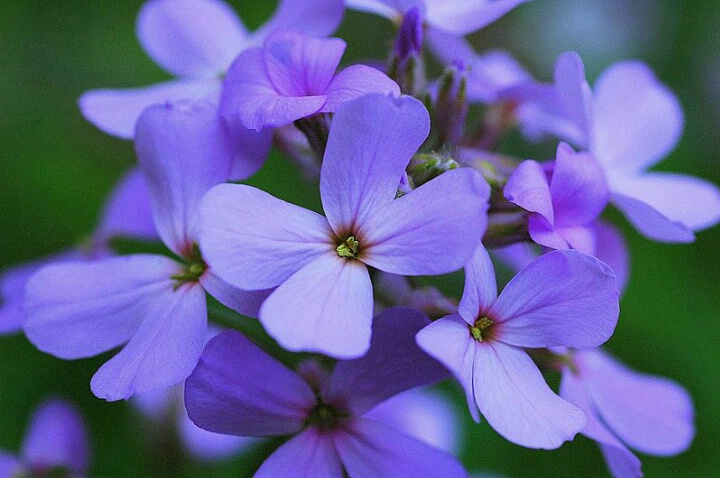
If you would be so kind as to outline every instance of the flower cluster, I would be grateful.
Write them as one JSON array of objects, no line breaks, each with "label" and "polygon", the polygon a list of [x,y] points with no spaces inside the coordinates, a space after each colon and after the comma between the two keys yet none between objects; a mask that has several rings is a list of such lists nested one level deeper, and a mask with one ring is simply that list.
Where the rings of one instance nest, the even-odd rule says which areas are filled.
[{"label": "flower cluster", "polygon": [[[206,457],[227,456],[257,442],[237,437],[286,437],[286,441],[257,469],[258,477],[406,477],[467,476],[452,447],[454,420],[431,420],[433,415],[452,413],[416,388],[452,377],[463,388],[472,419],[483,417],[498,434],[521,447],[555,449],[580,433],[596,441],[614,477],[642,477],[640,461],[627,447],[658,456],[685,451],[694,436],[693,407],[685,390],[671,381],[634,372],[598,348],[612,336],[620,314],[619,298],[628,276],[628,252],[619,231],[600,216],[612,204],[648,239],[666,242],[692,242],[695,232],[720,222],[720,189],[702,179],[647,170],[671,151],[680,137],[684,117],[677,99],[642,62],[624,62],[609,67],[591,89],[578,54],[566,53],[557,58],[553,83],[538,82],[506,52],[475,53],[464,36],[490,24],[526,0],[281,0],[271,20],[251,33],[223,0],[148,0],[139,13],[137,34],[148,55],[177,79],[138,90],[98,90],[85,93],[79,102],[82,114],[102,131],[134,142],[138,165],[116,188],[88,245],[4,273],[0,333],[23,332],[38,349],[64,359],[86,358],[121,347],[93,376],[90,386],[95,396],[111,401],[131,399],[158,421],[172,416],[192,453]],[[330,36],[340,24],[346,7],[380,15],[397,25],[397,37],[386,64],[340,66],[346,43]],[[322,211],[307,210],[243,182],[262,167],[274,144],[318,187]],[[528,142],[550,137],[558,142],[553,158],[527,159],[498,154],[499,139],[516,126]],[[414,279],[464,270],[464,289],[448,296]],[[118,237],[163,243],[162,252],[124,254],[115,245]],[[69,454],[41,466],[66,466],[80,475],[87,469],[87,445]],[[22,459],[2,458],[1,466],[38,468],[35,454],[50,442],[31,440]],[[516,273],[499,294],[494,262],[500,261]],[[64,404],[54,403],[40,413],[74,417]],[[544,371],[562,375],[557,394],[545,381]],[[426,62],[438,64],[443,71],[437,79],[428,77]]]}]

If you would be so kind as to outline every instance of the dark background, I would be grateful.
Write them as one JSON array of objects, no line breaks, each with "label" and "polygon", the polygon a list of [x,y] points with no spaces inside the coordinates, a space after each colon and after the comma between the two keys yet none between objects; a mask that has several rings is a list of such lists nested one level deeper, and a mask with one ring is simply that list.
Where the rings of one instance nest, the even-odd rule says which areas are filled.
[{"label": "dark background", "polygon": [[[92,232],[106,194],[134,161],[132,144],[103,134],[81,118],[75,99],[85,90],[102,87],[138,87],[169,78],[144,55],[134,35],[134,23],[141,1],[0,1],[0,232],[0,269],[71,247]],[[637,58],[648,61],[660,78],[676,92],[686,111],[686,130],[679,146],[657,169],[694,174],[719,184],[720,122],[720,3],[703,0],[537,0],[521,7],[496,24],[471,36],[479,49],[502,47],[517,55],[538,77],[549,80],[556,55],[565,50],[577,50],[585,61],[590,82],[607,66],[620,59]],[[677,457],[665,459],[641,456],[647,477],[720,477],[720,295],[720,226],[701,233],[693,245],[652,244],[629,229],[618,215],[611,215],[626,231],[632,251],[632,278],[622,302],[621,320],[607,348],[632,367],[674,379],[689,389],[696,406],[697,437],[689,451]],[[76,403],[88,420],[93,442],[93,476],[111,477],[175,475],[165,449],[144,432],[139,418],[126,403],[104,403],[89,392],[89,378],[108,355],[68,363],[37,352],[22,336],[0,337],[0,449],[17,451],[28,420],[37,404],[49,395],[63,396]],[[455,387],[449,385],[443,389],[456,400],[467,423],[463,460],[470,470],[487,470],[510,477],[543,476],[552,477],[607,476],[599,451],[592,442],[582,437],[554,452],[526,450],[505,442],[485,424],[473,425]],[[345,61],[384,56],[394,32],[387,21],[349,11],[338,34],[350,43]],[[253,183],[294,202],[316,207],[318,193],[303,183],[276,152]],[[188,461],[181,476],[250,476],[272,447],[259,447],[256,452],[211,466]],[[231,2],[249,27],[260,25],[270,13],[275,2],[238,0]]]}]

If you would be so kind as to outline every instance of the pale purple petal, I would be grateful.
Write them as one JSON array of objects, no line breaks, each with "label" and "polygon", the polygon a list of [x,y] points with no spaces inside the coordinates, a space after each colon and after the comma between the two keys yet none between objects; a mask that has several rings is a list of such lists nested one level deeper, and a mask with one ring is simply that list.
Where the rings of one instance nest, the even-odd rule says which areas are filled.
[{"label": "pale purple petal", "polygon": [[106,204],[99,224],[94,234],[95,239],[103,242],[113,237],[128,237],[154,240],[158,237],[150,206],[150,195],[144,175],[137,167],[127,173],[116,186]]},{"label": "pale purple petal", "polygon": [[695,434],[693,405],[690,396],[683,388],[671,380],[638,373],[627,368],[614,359],[598,350],[577,352],[576,357],[577,363],[596,408],[603,420],[624,443],[644,453],[656,455],[675,455],[687,449],[690,445]]},{"label": "pale purple petal", "polygon": [[95,374],[91,381],[91,389],[96,396],[111,401],[129,398],[133,394],[176,384],[188,377],[194,368],[201,354],[207,323],[207,313],[205,291],[198,284],[185,284],[176,290],[170,288],[162,293],[147,310],[142,322],[133,336],[120,352],[103,365]]},{"label": "pale purple petal", "polygon": [[431,447],[384,424],[370,419],[359,418],[353,420],[347,431],[336,434],[335,445],[349,476],[356,477],[369,477],[388,478],[410,476],[419,478],[444,477],[466,477],[466,472],[460,463],[451,455],[444,451]]},{"label": "pale purple petal", "polygon": [[366,353],[370,345],[373,300],[372,287],[367,269],[360,261],[342,258],[332,251],[317,258],[292,275],[267,298],[260,310],[260,320],[268,334],[277,340],[280,345],[291,351],[309,351],[320,352],[336,358],[348,359],[359,357]]},{"label": "pale purple petal", "polygon": [[28,317],[24,327],[27,338],[39,349],[65,359],[89,357],[121,345],[132,337],[155,302],[165,296],[166,290],[172,292],[173,282],[171,276],[180,272],[180,265],[167,257],[148,255],[132,255],[105,259],[86,263],[75,262],[52,265],[42,269],[30,278],[27,284],[25,308]]},{"label": "pale purple petal", "polygon": [[549,347],[553,346],[592,347],[600,345],[612,335],[619,316],[618,291],[615,285],[615,277],[610,268],[593,257],[571,250],[551,252],[537,259],[513,278],[507,285],[489,312],[488,317],[496,322],[495,336],[501,341],[522,347]]},{"label": "pale purple petal", "polygon": [[343,0],[281,0],[271,19],[265,24],[252,33],[253,41],[261,42],[264,37],[278,30],[288,30],[316,37],[324,37],[333,33],[341,23],[344,11]]},{"label": "pale purple petal", "polygon": [[473,375],[475,355],[475,348],[468,324],[458,315],[454,314],[435,321],[416,334],[416,341],[420,348],[437,360],[450,370],[456,379],[464,389],[470,413],[475,421],[480,421],[473,388]]},{"label": "pale purple petal", "polygon": [[585,414],[575,406],[555,395],[546,383],[544,378],[530,357],[521,349],[495,341],[475,343],[473,386],[478,408],[490,425],[507,440],[522,446],[533,448],[554,449],[560,446],[564,441],[571,440],[586,424]]},{"label": "pale purple petal", "polygon": [[[449,65],[455,62],[461,62],[465,64],[472,64],[478,55],[475,52],[471,44],[464,37],[455,35],[431,26],[425,28],[425,36],[427,44],[432,50],[435,56],[444,64]],[[475,87],[468,81],[468,93]]]},{"label": "pale purple petal", "polygon": [[641,234],[650,239],[661,242],[680,243],[688,243],[695,241],[695,236],[689,228],[680,222],[671,220],[655,209],[641,200],[621,194],[613,192],[611,199],[613,204],[625,215],[628,220]]},{"label": "pale purple petal", "polygon": [[13,477],[17,475],[21,474],[25,471],[21,465],[18,459],[13,455],[0,451],[0,476],[5,477]]},{"label": "pale purple petal", "polygon": [[146,108],[153,105],[184,100],[205,100],[215,101],[219,99],[221,82],[217,79],[183,80],[175,80],[157,84],[152,86],[134,89],[102,89],[87,91],[79,98],[78,103],[82,114],[87,120],[105,133],[125,139],[130,139],[134,137],[137,119]]},{"label": "pale purple petal", "polygon": [[456,0],[448,2],[447,0],[424,0],[427,9],[426,18],[427,23],[441,29],[459,35],[466,35],[482,28],[494,22],[514,8],[529,0]]},{"label": "pale purple petal", "polygon": [[200,279],[200,283],[206,291],[223,305],[247,317],[258,318],[260,307],[264,301],[272,291],[268,289],[247,291],[231,286],[208,270],[203,275]]},{"label": "pale purple petal", "polygon": [[170,411],[174,407],[178,400],[182,401],[182,384],[173,386],[151,390],[146,392],[135,394],[130,400],[131,404],[147,417],[156,422],[160,423],[167,419]]},{"label": "pale purple petal", "polygon": [[360,243],[362,260],[375,268],[396,274],[411,275],[433,275],[451,272],[464,266],[479,243],[487,224],[487,207],[490,190],[488,185],[481,175],[471,168],[461,168],[446,172],[409,193],[395,200],[378,210],[369,213],[365,221],[357,224],[357,232]]},{"label": "pale purple petal", "polygon": [[199,203],[203,196],[211,187],[228,180],[233,156],[232,143],[214,105],[207,103],[184,103],[175,105],[154,106],[145,111],[138,122],[135,144],[139,164],[146,177],[151,196],[154,219],[163,242],[175,253],[186,258],[192,254],[193,245],[199,238]]},{"label": "pale purple petal", "polygon": [[557,233],[566,241],[569,246],[578,251],[588,255],[594,255],[597,247],[597,240],[594,227],[591,224],[587,226],[578,226],[556,227]]},{"label": "pale purple petal", "polygon": [[182,77],[216,77],[224,71],[243,47],[246,42],[247,32],[237,16],[230,6],[221,0],[151,0],[144,5],[139,14],[137,22],[137,34],[141,44],[151,58],[159,65],[169,72]]},{"label": "pale purple petal", "polygon": [[582,226],[591,224],[602,212],[609,201],[610,195],[603,171],[596,159],[588,153],[583,152],[575,153],[570,146],[562,142],[558,147],[550,185],[553,206],[555,211],[555,226]]},{"label": "pale purple petal", "polygon": [[314,393],[301,377],[264,352],[248,339],[237,331],[224,331],[209,341],[196,368],[185,383],[185,403],[190,419],[201,428],[214,432],[246,436],[268,436],[295,433],[303,427],[309,412],[316,403]]},{"label": "pale purple petal", "polygon": [[539,214],[533,213],[528,215],[528,233],[534,242],[543,246],[555,249],[566,249],[571,248],[567,240],[559,233],[558,229],[545,218]]},{"label": "pale purple petal", "polygon": [[48,469],[56,467],[63,467],[77,473],[84,473],[88,468],[90,455],[88,435],[82,418],[74,407],[65,401],[54,399],[46,402],[36,411],[28,428],[23,444],[22,455],[24,463],[31,468]]},{"label": "pale purple petal", "polygon": [[338,38],[313,38],[289,32],[278,32],[267,39],[262,50],[265,70],[268,79],[278,94],[287,97],[295,97],[319,95],[325,95],[346,48],[346,43]]},{"label": "pale purple petal", "polygon": [[260,467],[255,474],[253,478],[269,478],[286,477],[309,478],[335,478],[343,476],[343,467],[334,444],[335,439],[333,435],[320,431],[313,427],[309,427],[298,435],[292,438],[275,451]]},{"label": "pale purple petal", "polygon": [[379,206],[386,206],[394,200],[403,173],[412,156],[427,137],[430,125],[428,112],[420,101],[408,96],[393,98],[377,94],[370,94],[343,105],[335,114],[321,171],[320,190],[323,208],[335,233],[348,233],[356,225],[364,224]]},{"label": "pale purple petal", "polygon": [[515,273],[516,273],[526,267],[540,255],[536,247],[532,244],[528,242],[518,243],[507,246],[501,248],[493,249],[492,256],[507,266]]},{"label": "pale purple petal", "polygon": [[687,175],[668,173],[652,172],[615,181],[613,185],[613,192],[642,201],[673,222],[680,222],[689,229],[696,231],[710,227],[720,222],[720,189],[715,185],[707,181]]},{"label": "pale purple petal", "polygon": [[338,362],[322,397],[329,402],[338,401],[346,406],[353,416],[359,416],[379,403],[403,391],[422,385],[427,385],[442,380],[448,376],[447,370],[439,363],[423,352],[415,343],[415,335],[425,326],[429,324],[429,320],[424,314],[409,308],[397,307],[385,311],[374,319],[371,346],[367,354],[355,360]]},{"label": "pale purple petal", "polygon": [[277,89],[267,74],[262,48],[253,48],[242,53],[232,65],[225,80],[221,100],[221,112],[231,122],[236,115],[243,127],[259,131],[263,128],[277,127],[290,124],[297,119],[312,115],[320,110],[326,99],[325,95],[303,96],[283,96]]},{"label": "pale purple petal", "polygon": [[55,258],[48,258],[48,259],[17,266],[3,271],[0,281],[0,297],[1,301],[0,312],[0,335],[16,333],[22,331],[23,324],[25,320],[25,314],[23,310],[26,284],[29,278],[41,268],[51,264]]},{"label": "pale purple petal", "polygon": [[630,274],[630,260],[628,247],[622,235],[619,230],[610,224],[602,221],[597,221],[594,226],[597,245],[595,255],[598,259],[610,266],[616,277],[617,286],[622,295],[627,285]]},{"label": "pale purple petal", "polygon": [[[382,16],[398,23],[402,20],[402,16],[405,10],[404,6],[402,4],[403,0],[345,0],[346,7],[356,10],[375,14]],[[424,1],[420,0],[413,2],[409,0],[405,3],[416,3],[424,5]]]},{"label": "pale purple petal", "polygon": [[556,62],[554,76],[556,96],[556,100],[564,115],[578,131],[579,135],[572,135],[566,139],[571,140],[584,149],[589,149],[592,139],[592,115],[593,107],[592,92],[585,78],[585,72],[583,62],[576,52],[565,52],[559,56]]},{"label": "pale purple petal", "polygon": [[608,171],[637,172],[658,162],[674,148],[681,135],[684,121],[682,108],[674,94],[658,81],[648,66],[641,62],[619,62],[605,70],[595,84],[595,90],[593,142],[590,150]]},{"label": "pale purple petal", "polygon": [[198,427],[190,420],[184,407],[180,405],[181,410],[178,425],[178,431],[185,447],[188,452],[195,457],[205,460],[214,460],[226,458],[245,451],[260,441],[254,438],[223,434],[211,432]]},{"label": "pale purple petal", "polygon": [[581,433],[598,442],[609,468],[616,478],[642,478],[641,461],[621,442],[617,438],[598,417],[587,390],[581,379],[565,368],[562,373],[559,395],[578,407],[586,414],[587,424]]},{"label": "pale purple petal", "polygon": [[396,395],[376,406],[364,415],[363,417],[384,423],[401,432],[434,447],[442,449],[450,453],[458,453],[460,448],[462,425],[453,402],[443,395],[429,388],[415,388]]},{"label": "pale purple petal", "polygon": [[326,90],[327,99],[321,110],[323,112],[335,112],[343,103],[367,94],[376,93],[394,96],[396,97],[400,95],[400,89],[396,82],[380,71],[374,68],[363,65],[352,65],[335,75],[330,84]]},{"label": "pale purple petal", "polygon": [[227,184],[216,186],[207,193],[201,204],[202,226],[200,248],[204,258],[215,274],[231,285],[245,290],[256,290],[272,288],[280,284],[297,271],[322,254],[335,253],[332,233],[325,219],[318,214],[278,199],[263,191],[246,185]]},{"label": "pale purple petal", "polygon": [[509,201],[528,211],[539,214],[552,224],[554,223],[554,213],[550,187],[548,183],[547,175],[541,165],[537,162],[533,160],[525,160],[519,164],[510,176],[503,190],[505,198]]},{"label": "pale purple petal", "polygon": [[273,141],[273,128],[267,128],[257,131],[246,128],[235,118],[229,118],[225,123],[228,129],[229,137],[233,144],[234,159],[231,166],[229,180],[234,181],[245,180],[257,172],[264,164],[269,154]]},{"label": "pale purple petal", "polygon": [[497,297],[497,284],[493,264],[484,246],[480,244],[475,251],[465,267],[465,281],[463,293],[458,308],[458,313],[467,323],[471,325],[484,314],[487,313]]}]

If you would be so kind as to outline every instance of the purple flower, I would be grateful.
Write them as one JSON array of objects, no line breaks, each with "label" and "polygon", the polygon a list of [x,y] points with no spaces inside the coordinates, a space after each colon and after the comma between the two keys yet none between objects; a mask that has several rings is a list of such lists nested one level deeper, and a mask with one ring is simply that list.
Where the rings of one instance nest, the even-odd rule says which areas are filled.
[{"label": "purple flower", "polygon": [[407,11],[416,7],[422,14],[429,29],[435,29],[455,35],[466,35],[482,28],[492,23],[520,4],[524,3],[529,0],[478,0],[474,1],[460,0],[346,0],[345,2],[348,7],[353,9],[370,12],[387,18],[399,24]]},{"label": "purple flower", "polygon": [[89,467],[90,452],[87,432],[82,419],[73,406],[63,400],[53,399],[45,402],[36,410],[26,433],[20,456],[0,452],[0,477],[31,476],[49,476],[53,472],[65,472],[72,477],[84,477]]},{"label": "purple flower", "polygon": [[[282,0],[271,19],[251,34],[247,30],[230,6],[221,0],[150,0],[141,8],[137,23],[137,34],[141,45],[153,60],[177,79],[144,88],[123,90],[93,90],[82,95],[79,102],[82,113],[89,121],[107,133],[127,139],[133,138],[137,120],[144,109],[151,105],[180,100],[219,100],[223,77],[238,54],[247,49],[261,44],[270,33],[279,30],[292,30],[315,36],[324,36],[333,32],[340,23],[343,13],[342,0]],[[258,148],[265,147],[267,136],[244,134],[247,146],[255,143]]]},{"label": "purple flower", "polygon": [[368,93],[400,94],[399,86],[379,70],[363,65],[353,65],[335,74],[346,46],[345,41],[338,39],[319,39],[288,32],[277,32],[267,38],[262,48],[252,48],[240,55],[230,68],[225,83],[221,104],[222,113],[231,121],[236,114],[244,127],[257,130],[267,127],[277,127],[290,124],[294,121],[314,114],[334,112],[343,103]]},{"label": "purple flower", "polygon": [[20,265],[4,271],[0,279],[0,335],[15,333],[21,331],[26,316],[22,310],[27,280],[36,272],[49,264],[69,261],[92,260],[111,255],[108,245],[109,240],[118,236],[143,239],[156,239],[157,235],[150,210],[149,194],[144,178],[138,169],[134,169],[125,176],[116,187],[105,205],[99,224],[90,239],[70,250],[36,261]]},{"label": "purple flower", "polygon": [[246,314],[254,314],[267,293],[238,291],[217,278],[204,262],[197,247],[198,223],[197,206],[203,194],[213,185],[226,181],[231,171],[231,146],[222,133],[222,125],[212,104],[199,103],[150,107],[139,120],[136,144],[139,162],[148,182],[154,220],[161,240],[180,260],[158,255],[143,254],[115,257],[89,262],[69,262],[48,266],[31,277],[27,284],[25,308],[27,315],[25,334],[39,349],[65,359],[89,357],[127,343],[120,352],[102,366],[92,379],[91,388],[97,396],[110,400],[126,399],[134,393],[179,383],[191,373],[201,353],[207,320],[205,290],[229,307]]},{"label": "purple flower", "polygon": [[629,369],[599,349],[571,351],[571,365],[563,368],[560,395],[580,408],[587,414],[588,423],[581,433],[598,442],[609,469],[616,478],[638,478],[642,476],[640,460],[626,447],[628,446],[646,454],[661,456],[675,455],[688,449],[695,433],[692,402],[686,391],[677,384],[667,379],[641,374]]},{"label": "purple flower", "polygon": [[533,241],[544,246],[555,249],[573,248],[589,255],[595,255],[597,244],[594,232],[594,223],[609,201],[609,192],[602,169],[593,156],[588,153],[575,153],[568,144],[562,143],[558,146],[556,159],[550,167],[545,168],[534,160],[523,161],[510,176],[504,189],[504,195],[510,201],[530,212],[528,216],[528,230]]},{"label": "purple flower", "polygon": [[241,289],[252,290],[278,287],[262,305],[259,317],[267,332],[288,350],[319,351],[335,357],[352,358],[364,355],[370,342],[373,301],[372,287],[366,265],[388,272],[406,275],[429,275],[450,272],[463,265],[480,239],[485,227],[489,187],[475,171],[465,168],[450,171],[396,200],[396,195],[405,167],[428,134],[429,124],[428,113],[420,102],[410,97],[392,98],[379,95],[366,95],[345,105],[335,114],[321,171],[320,194],[326,217],[290,204],[249,186],[229,184],[215,187],[206,195],[201,207],[203,227],[200,245],[209,264],[222,279]]},{"label": "purple flower", "polygon": [[327,379],[316,373],[309,381],[269,356],[242,335],[233,331],[224,332],[210,341],[196,369],[186,382],[186,405],[190,417],[198,426],[216,432],[247,436],[294,435],[261,465],[255,477],[341,477],[344,469],[350,477],[381,476],[455,477],[466,475],[461,465],[451,456],[422,442],[373,413],[374,408],[402,391],[442,379],[447,373],[442,366],[423,353],[413,342],[413,336],[429,319],[410,309],[394,308],[375,318],[372,347],[364,358],[338,363]]},{"label": "purple flower", "polygon": [[574,53],[566,53],[560,56],[556,64],[554,87],[538,86],[534,88],[545,112],[537,125],[549,125],[549,130],[585,149],[595,156],[605,172],[613,204],[619,208],[640,233],[651,239],[666,242],[691,242],[694,238],[693,232],[709,227],[720,221],[720,189],[709,182],[681,174],[646,171],[673,149],[680,137],[683,125],[683,111],[675,95],[657,80],[654,74],[645,64],[630,61],[618,63],[607,69],[596,82],[593,93],[585,80],[583,61]]},{"label": "purple flower", "polygon": [[556,448],[571,438],[586,425],[584,414],[577,408],[554,394],[546,384],[541,373],[523,348],[537,348],[573,344],[577,347],[591,347],[601,344],[611,336],[619,315],[618,296],[613,275],[604,264],[593,258],[571,250],[551,252],[537,259],[512,279],[498,298],[492,261],[481,245],[466,268],[466,284],[457,313],[435,321],[417,334],[417,341],[420,347],[447,367],[464,388],[471,415],[479,421],[478,408],[493,428],[511,442],[533,448]]}]

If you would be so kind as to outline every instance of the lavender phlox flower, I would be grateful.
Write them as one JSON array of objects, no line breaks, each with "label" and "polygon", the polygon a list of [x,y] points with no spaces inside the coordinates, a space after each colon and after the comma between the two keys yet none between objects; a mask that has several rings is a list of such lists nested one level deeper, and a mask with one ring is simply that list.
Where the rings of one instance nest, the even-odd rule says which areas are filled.
[{"label": "lavender phlox flower", "polygon": [[680,137],[683,125],[683,110],[674,94],[657,80],[652,71],[642,62],[630,61],[617,63],[603,72],[591,91],[586,81],[582,61],[575,53],[566,53],[560,56],[556,64],[554,85],[538,85],[535,90],[544,92],[537,97],[544,97],[544,114],[535,126],[548,125],[551,132],[570,141],[594,155],[605,172],[614,205],[620,209],[639,232],[651,239],[666,242],[691,242],[694,238],[693,232],[709,227],[720,221],[720,189],[706,181],[682,174],[646,171],[674,149]]},{"label": "lavender phlox flower", "polygon": [[198,222],[197,207],[201,197],[211,186],[227,180],[232,168],[231,146],[222,130],[223,126],[212,103],[184,104],[156,106],[147,109],[138,123],[136,142],[139,163],[148,183],[154,221],[160,238],[179,260],[161,255],[140,254],[114,257],[88,262],[68,262],[45,267],[27,281],[25,309],[27,318],[24,327],[26,335],[39,349],[65,359],[89,357],[125,344],[121,351],[102,366],[91,380],[91,388],[97,396],[110,400],[126,399],[134,393],[172,385],[186,378],[194,367],[201,352],[207,319],[205,290],[227,306],[247,315],[254,315],[267,293],[238,291],[217,278],[205,263],[197,246]]},{"label": "lavender phlox flower", "polygon": [[7,478],[23,476],[56,476],[52,473],[63,473],[58,476],[66,476],[78,478],[85,476],[89,467],[90,455],[89,442],[84,422],[74,407],[66,401],[58,399],[46,400],[35,412],[25,435],[20,455],[13,455],[0,451],[0,477]]},{"label": "lavender phlox flower", "polygon": [[264,128],[284,126],[302,118],[316,114],[334,112],[343,103],[368,93],[401,94],[398,85],[383,73],[366,65],[353,65],[335,74],[346,46],[345,42],[339,38],[320,39],[284,31],[269,36],[261,47],[249,49],[240,55],[228,71],[221,102],[221,110],[229,122],[236,116],[244,127],[257,130]]},{"label": "lavender phlox flower", "polygon": [[540,257],[513,278],[498,297],[492,261],[481,245],[466,268],[466,283],[457,313],[437,320],[419,332],[416,338],[420,347],[447,367],[464,388],[471,415],[479,422],[478,409],[495,430],[512,442],[526,447],[552,449],[573,438],[586,424],[585,416],[579,409],[553,393],[535,364],[523,348],[537,348],[569,344],[579,347],[593,347],[606,341],[612,334],[619,314],[618,297],[614,277],[608,267],[594,258],[572,250],[554,251]]},{"label": "lavender phlox flower", "polygon": [[680,386],[671,380],[639,373],[628,368],[600,349],[570,351],[568,364],[563,368],[560,395],[584,411],[588,419],[587,426],[580,432],[598,443],[610,471],[617,478],[637,478],[642,476],[640,460],[627,448],[632,448],[649,455],[668,456],[683,452],[689,447],[695,433],[692,402],[687,392]]},{"label": "lavender phlox flower", "polygon": [[[180,100],[219,100],[223,78],[231,64],[242,51],[261,44],[270,33],[279,30],[290,30],[321,37],[331,34],[340,23],[343,13],[342,0],[281,0],[273,16],[262,26],[253,32],[249,32],[228,4],[220,0],[149,0],[142,8],[137,19],[137,35],[142,47],[155,62],[178,78],[145,88],[121,90],[93,90],[82,95],[79,102],[82,113],[89,121],[107,133],[128,139],[133,137],[137,120],[144,109],[151,105]],[[254,144],[262,150],[270,136],[244,133],[246,147]]]},{"label": "lavender phlox flower", "polygon": [[262,305],[259,318],[268,333],[289,350],[319,351],[338,358],[353,358],[365,354],[370,342],[373,301],[372,287],[367,266],[388,272],[406,275],[433,275],[453,271],[463,265],[480,239],[485,226],[489,188],[480,175],[468,167],[453,170],[396,199],[398,189],[405,167],[428,134],[429,120],[427,111],[419,101],[410,97],[393,98],[381,95],[367,95],[341,106],[334,118],[320,175],[320,195],[326,217],[283,201],[250,186],[231,184],[215,186],[205,197],[201,206],[203,222],[200,245],[208,263],[222,279],[239,288],[250,290],[278,287]]},{"label": "lavender phlox flower", "polygon": [[476,0],[472,1],[464,0],[345,0],[347,7],[352,9],[374,13],[389,19],[399,25],[408,9],[417,8],[422,15],[428,30],[435,29],[454,35],[466,35],[482,28],[492,23],[519,5],[529,0]]},{"label": "lavender phlox flower", "polygon": [[331,374],[325,376],[315,373],[310,380],[279,363],[238,332],[225,331],[210,341],[196,369],[186,382],[185,400],[189,415],[198,426],[216,432],[247,436],[293,435],[261,465],[255,477],[342,477],[345,472],[349,477],[444,476],[466,476],[462,466],[450,455],[415,438],[412,430],[396,428],[403,420],[385,421],[386,413],[374,409],[401,392],[417,386],[433,383],[447,376],[447,371],[413,344],[413,336],[429,320],[419,312],[404,308],[394,308],[375,318],[372,345],[367,355],[359,359],[338,362]]},{"label": "lavender phlox flower", "polygon": [[67,261],[93,260],[111,255],[112,252],[108,245],[108,241],[115,237],[124,237],[142,239],[155,239],[157,236],[150,209],[149,195],[144,178],[138,169],[133,169],[117,184],[105,205],[97,227],[90,238],[72,249],[35,261],[19,265],[4,271],[0,279],[0,335],[20,332],[26,315],[22,311],[26,282],[37,271],[49,264]]},{"label": "lavender phlox flower", "polygon": [[510,176],[503,190],[505,198],[528,211],[528,231],[533,241],[544,246],[555,249],[572,248],[593,256],[597,247],[593,224],[608,203],[609,197],[608,187],[601,167],[591,154],[584,152],[576,153],[567,143],[560,143],[557,149],[556,159],[553,163],[544,165],[532,160],[523,161]]}]

